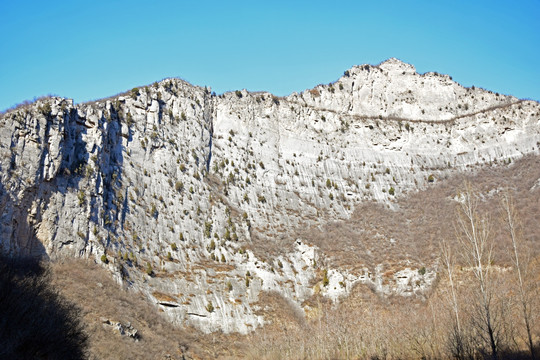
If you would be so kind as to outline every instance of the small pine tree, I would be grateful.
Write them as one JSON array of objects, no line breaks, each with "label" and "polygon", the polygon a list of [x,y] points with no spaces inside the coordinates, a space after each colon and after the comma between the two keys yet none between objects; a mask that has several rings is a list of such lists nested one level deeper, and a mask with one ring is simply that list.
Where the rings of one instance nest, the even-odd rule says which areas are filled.
[{"label": "small pine tree", "polygon": [[[211,235],[212,226],[212,222],[211,221],[209,222],[205,222],[204,227],[204,233],[205,237],[209,238]],[[213,243],[213,240],[212,241]]]},{"label": "small pine tree", "polygon": [[152,203],[150,211],[152,217],[157,218],[158,214],[157,208],[156,208],[155,204]]},{"label": "small pine tree", "polygon": [[181,181],[177,181],[175,184],[175,189],[177,192],[181,192],[183,190],[184,186],[184,185]]},{"label": "small pine tree", "polygon": [[86,203],[86,195],[83,189],[78,192],[78,201],[80,207]]},{"label": "small pine tree", "polygon": [[323,279],[323,286],[325,286],[325,287],[329,285],[329,280],[327,270],[324,270]]}]

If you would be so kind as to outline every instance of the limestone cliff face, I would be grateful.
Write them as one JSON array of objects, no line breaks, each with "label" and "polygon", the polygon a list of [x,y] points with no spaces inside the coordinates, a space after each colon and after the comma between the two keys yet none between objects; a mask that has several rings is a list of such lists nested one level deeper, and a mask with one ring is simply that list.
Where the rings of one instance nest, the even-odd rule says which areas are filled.
[{"label": "limestone cliff face", "polygon": [[383,268],[354,270],[330,267],[327,256],[305,239],[295,239],[293,230],[349,217],[357,204],[371,200],[394,207],[394,200],[451,174],[499,164],[540,150],[540,104],[478,89],[464,88],[447,76],[434,73],[417,74],[413,66],[391,59],[377,66],[355,66],[336,82],[279,98],[267,93],[232,92],[219,95],[177,79],[168,79],[109,99],[76,105],[69,99],[48,98],[8,112],[0,117],[0,248],[3,252],[42,254],[53,258],[67,256],[93,257],[99,261],[105,253],[108,267],[119,279],[144,292],[177,324],[192,324],[206,331],[246,332],[265,323],[257,297],[262,290],[274,290],[308,310],[304,302],[317,291],[337,301],[357,282],[371,283],[377,291],[405,295],[422,294],[435,279],[435,268],[429,267],[421,276],[414,266],[400,271],[390,280],[382,281]]}]

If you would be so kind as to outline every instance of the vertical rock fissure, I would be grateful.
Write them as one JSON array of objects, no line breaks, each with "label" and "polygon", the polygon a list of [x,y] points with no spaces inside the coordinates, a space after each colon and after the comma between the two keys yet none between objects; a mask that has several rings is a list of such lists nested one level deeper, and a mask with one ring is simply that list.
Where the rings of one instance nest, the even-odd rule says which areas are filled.
[{"label": "vertical rock fissure", "polygon": [[206,161],[206,172],[209,174],[212,155],[213,137],[213,118],[214,112],[213,99],[211,94],[209,99],[208,93],[205,93],[204,100],[204,119],[208,127],[209,136],[208,147],[208,155]]}]

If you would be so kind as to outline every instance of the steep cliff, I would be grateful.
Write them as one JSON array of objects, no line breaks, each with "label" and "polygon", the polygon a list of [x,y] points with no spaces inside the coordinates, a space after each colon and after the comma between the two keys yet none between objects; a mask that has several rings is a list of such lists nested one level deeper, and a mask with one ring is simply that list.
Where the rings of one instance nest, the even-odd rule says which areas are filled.
[{"label": "steep cliff", "polygon": [[436,264],[411,261],[390,278],[384,278],[384,264],[338,264],[305,236],[298,238],[299,231],[350,217],[358,206],[372,201],[393,209],[400,198],[451,175],[490,166],[504,166],[508,161],[540,152],[540,104],[475,88],[464,88],[445,75],[433,73],[417,74],[413,66],[391,59],[376,66],[355,66],[333,83],[283,97],[261,92],[236,91],[216,96],[210,89],[194,86],[177,79],[168,79],[105,100],[75,105],[69,99],[45,98],[7,112],[0,117],[0,209],[0,248],[4,252],[38,254],[51,257],[91,257],[108,267],[118,280],[144,292],[175,324],[192,324],[205,331],[246,332],[264,323],[264,306],[256,302],[261,291],[275,290],[305,310],[310,310],[306,300],[318,292],[337,301],[357,282],[369,283],[380,293],[422,296],[436,278]]}]

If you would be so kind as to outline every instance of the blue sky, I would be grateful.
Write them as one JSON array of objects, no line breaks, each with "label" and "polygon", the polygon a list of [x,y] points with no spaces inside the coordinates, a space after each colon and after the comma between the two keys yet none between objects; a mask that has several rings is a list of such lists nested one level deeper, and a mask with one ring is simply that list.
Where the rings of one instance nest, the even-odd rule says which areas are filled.
[{"label": "blue sky", "polygon": [[180,77],[196,85],[209,86],[218,93],[235,89],[266,90],[280,96],[336,80],[346,69],[356,64],[376,64],[390,57],[396,57],[416,66],[418,72],[436,71],[450,75],[465,86],[475,85],[505,94],[540,100],[540,1],[352,1],[137,1],[14,1],[0,0],[0,111],[37,95],[56,94],[81,102],[105,97],[168,77]]}]

